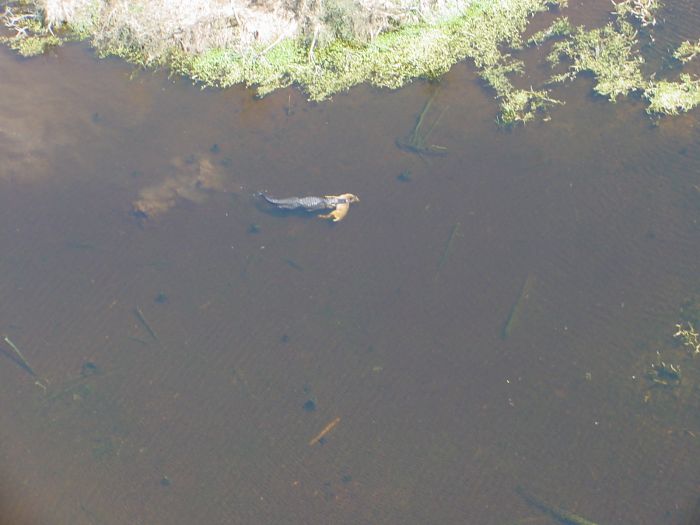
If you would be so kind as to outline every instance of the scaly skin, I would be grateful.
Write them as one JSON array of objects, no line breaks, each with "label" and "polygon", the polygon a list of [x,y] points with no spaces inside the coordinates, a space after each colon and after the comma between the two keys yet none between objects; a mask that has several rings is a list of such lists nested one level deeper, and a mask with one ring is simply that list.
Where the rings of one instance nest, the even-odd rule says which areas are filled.
[{"label": "scaly skin", "polygon": [[322,197],[306,196],[308,197],[293,197],[280,199],[269,197],[265,194],[261,194],[264,199],[269,203],[274,205],[280,209],[291,210],[301,209],[312,212],[327,209],[333,209],[331,213],[319,215],[319,218],[330,219],[334,222],[339,222],[346,216],[352,203],[359,202],[359,198],[353,194],[348,193],[339,195],[330,195]]},{"label": "scaly skin", "polygon": [[336,204],[329,202],[327,198],[310,196],[304,197],[293,197],[278,199],[261,194],[264,199],[269,203],[274,205],[279,208],[289,210],[302,209],[306,211],[315,211],[333,208]]}]

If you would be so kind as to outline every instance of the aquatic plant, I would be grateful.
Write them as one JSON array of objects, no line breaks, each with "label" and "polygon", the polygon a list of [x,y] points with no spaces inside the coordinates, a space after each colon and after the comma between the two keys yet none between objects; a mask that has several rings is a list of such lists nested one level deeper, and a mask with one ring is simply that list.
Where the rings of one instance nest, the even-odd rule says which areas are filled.
[{"label": "aquatic plant", "polygon": [[578,28],[571,38],[554,44],[552,52],[548,57],[549,64],[556,65],[564,58],[571,62],[567,73],[552,76],[552,82],[559,82],[572,79],[582,72],[592,73],[596,81],[594,89],[596,93],[606,97],[614,103],[620,95],[624,96],[633,91],[642,90],[647,84],[642,75],[641,66],[645,60],[633,50],[637,43],[637,33],[634,27],[624,20],[619,19],[614,23],[608,23],[605,27],[589,30]]},{"label": "aquatic plant", "polygon": [[656,14],[662,6],[658,0],[623,0],[617,3],[613,0],[614,9],[614,13],[621,18],[629,17],[639,22],[642,27],[657,25]]},{"label": "aquatic plant", "polygon": [[685,322],[687,323],[676,324],[677,332],[672,336],[679,340],[685,346],[691,349],[693,355],[700,354],[700,334],[698,334],[691,322]]},{"label": "aquatic plant", "polygon": [[647,112],[651,114],[658,114],[675,115],[681,112],[686,112],[700,105],[700,79],[694,79],[688,74],[681,74],[678,82],[668,81],[652,81],[645,90],[644,95],[650,102]]},{"label": "aquatic plant", "polygon": [[434,118],[431,124],[427,130],[423,128],[427,114],[438,91],[435,91],[425,105],[423,109],[417,118],[416,123],[412,130],[407,137],[397,139],[396,143],[399,148],[405,151],[418,154],[419,156],[428,155],[444,155],[448,152],[446,147],[429,143],[428,138],[440,120],[447,108],[443,107],[438,116]]},{"label": "aquatic plant", "polygon": [[673,54],[673,57],[683,63],[687,63],[700,53],[700,40],[696,43],[691,43],[690,41],[686,41],[682,42],[680,46],[676,50]]},{"label": "aquatic plant", "polygon": [[567,17],[558,17],[550,26],[533,34],[527,41],[527,45],[532,46],[539,46],[546,41],[553,38],[570,36],[575,30],[574,26],[572,26]]}]

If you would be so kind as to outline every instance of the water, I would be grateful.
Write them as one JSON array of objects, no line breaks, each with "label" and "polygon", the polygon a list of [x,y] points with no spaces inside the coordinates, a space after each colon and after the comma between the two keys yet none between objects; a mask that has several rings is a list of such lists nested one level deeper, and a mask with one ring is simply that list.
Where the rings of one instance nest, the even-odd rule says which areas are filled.
[{"label": "water", "polygon": [[[697,298],[700,138],[697,112],[651,125],[640,102],[607,103],[591,96],[586,78],[556,93],[568,101],[547,121],[505,133],[494,126],[495,105],[468,65],[457,65],[439,85],[417,82],[398,92],[358,87],[323,104],[310,104],[293,88],[256,101],[248,90],[205,91],[162,73],[138,72],[116,60],[97,61],[86,46],[68,45],[45,57],[25,62],[0,49],[3,97],[0,101],[0,330],[21,349],[37,378],[15,363],[4,344],[0,364],[0,466],[3,512],[15,523],[511,523],[547,520],[516,493],[516,486],[598,523],[687,524],[695,505],[700,472],[699,367],[672,339],[684,303]],[[263,190],[278,196],[354,192],[363,199],[340,224],[270,213],[254,195]],[[448,149],[447,156],[422,158],[395,147],[431,96],[431,119],[444,112],[429,140]],[[683,385],[677,389],[651,388],[645,376],[657,352],[683,369]],[[670,7],[660,39],[688,38],[691,3]],[[609,7],[603,2],[572,13],[575,23],[599,24]],[[154,213],[147,221],[131,214],[135,201]],[[319,443],[310,441],[338,417],[339,421]]]}]

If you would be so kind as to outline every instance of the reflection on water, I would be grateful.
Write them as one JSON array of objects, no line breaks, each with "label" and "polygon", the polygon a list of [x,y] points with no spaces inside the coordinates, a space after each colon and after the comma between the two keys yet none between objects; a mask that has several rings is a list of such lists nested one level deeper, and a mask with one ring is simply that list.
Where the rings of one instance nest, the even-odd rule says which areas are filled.
[{"label": "reflection on water", "polygon": [[[700,291],[697,279],[700,145],[697,113],[652,125],[636,102],[613,105],[592,97],[584,80],[556,94],[568,100],[547,122],[504,133],[493,126],[495,106],[467,66],[456,67],[439,85],[418,83],[396,92],[355,89],[327,104],[309,104],[293,89],[256,101],[247,90],[203,91],[159,73],[138,72],[116,61],[96,61],[84,46],[66,46],[51,56],[26,62],[0,51],[3,97],[0,101],[0,331],[18,347],[35,377],[4,348],[0,355],[2,511],[28,523],[521,523],[546,519],[518,495],[516,488],[597,523],[686,523],[694,508],[700,466],[697,373],[700,367],[673,339],[675,322],[691,319]],[[363,200],[341,224],[270,212],[255,196],[260,190],[282,195],[357,193]],[[428,138],[447,153],[432,157],[397,148],[396,140],[409,136],[428,101],[439,119]],[[654,386],[647,376],[658,354],[683,372],[679,388]]]}]

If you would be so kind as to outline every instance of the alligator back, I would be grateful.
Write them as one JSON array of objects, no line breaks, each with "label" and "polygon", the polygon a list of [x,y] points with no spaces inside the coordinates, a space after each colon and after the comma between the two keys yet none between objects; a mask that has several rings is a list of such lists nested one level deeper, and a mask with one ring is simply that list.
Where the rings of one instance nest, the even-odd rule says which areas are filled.
[{"label": "alligator back", "polygon": [[330,203],[327,199],[323,197],[307,196],[303,197],[275,198],[262,194],[262,197],[269,203],[281,209],[292,210],[301,209],[307,211],[314,211],[328,209],[334,207],[334,203]]}]

